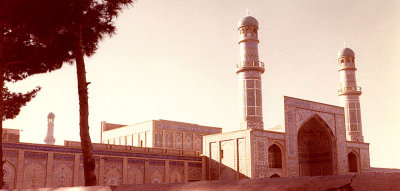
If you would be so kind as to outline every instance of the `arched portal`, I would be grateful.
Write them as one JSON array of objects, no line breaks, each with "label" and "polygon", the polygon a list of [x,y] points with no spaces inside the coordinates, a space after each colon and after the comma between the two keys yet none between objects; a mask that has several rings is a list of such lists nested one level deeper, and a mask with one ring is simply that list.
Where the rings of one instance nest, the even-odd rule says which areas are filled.
[{"label": "arched portal", "polygon": [[334,138],[332,132],[326,124],[321,118],[316,115],[311,118],[305,123],[301,127],[298,132],[298,149],[299,171],[299,176],[309,176],[332,175],[333,173],[333,154]]},{"label": "arched portal", "polygon": [[282,168],[282,154],[281,150],[277,145],[273,144],[268,149],[268,158],[269,168]]},{"label": "arched portal", "polygon": [[358,163],[357,156],[352,152],[351,151],[348,155],[348,162],[349,172],[358,172]]}]

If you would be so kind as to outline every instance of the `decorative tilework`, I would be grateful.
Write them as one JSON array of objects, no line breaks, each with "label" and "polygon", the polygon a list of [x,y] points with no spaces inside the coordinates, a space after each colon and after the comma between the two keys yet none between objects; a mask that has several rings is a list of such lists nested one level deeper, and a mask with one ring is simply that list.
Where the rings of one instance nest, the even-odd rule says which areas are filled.
[{"label": "decorative tilework", "polygon": [[254,155],[255,157],[254,162],[255,160],[255,165],[268,165],[267,156],[268,158],[268,151],[267,153],[268,145],[268,139],[263,137],[254,137],[254,145],[255,143],[254,151]]},{"label": "decorative tilework", "polygon": [[[181,160],[201,161],[203,159],[200,157],[177,156],[171,155],[157,155],[153,153],[145,153],[123,152],[119,151],[101,150],[93,150],[93,154],[96,155],[120,156],[133,157],[149,158],[160,159]],[[28,145],[21,143],[3,143],[3,148],[19,149],[23,150],[42,151],[58,152],[71,153],[81,153],[81,150],[67,147],[62,148],[58,147],[47,146],[35,145]],[[44,157],[43,153],[39,156]]]},{"label": "decorative tilework", "polygon": [[134,159],[130,158],[129,160],[128,158],[128,184],[143,184],[144,182],[144,160],[140,159]]},{"label": "decorative tilework", "polygon": [[52,187],[69,187],[73,186],[72,184],[73,176],[73,172],[71,166],[72,166],[72,162],[66,163],[68,162],[62,161],[54,161],[53,164],[53,172],[52,183]]},{"label": "decorative tilework", "polygon": [[183,134],[181,133],[175,133],[175,148],[180,149],[184,148],[182,147],[183,145],[182,146],[183,142]]},{"label": "decorative tilework", "polygon": [[105,164],[104,171],[104,185],[113,186],[118,186],[122,184],[122,158],[115,158],[109,157],[111,158],[104,158],[105,161],[104,166]]},{"label": "decorative tilework", "polygon": [[201,151],[202,151],[202,135],[195,135],[194,144],[194,150]]},{"label": "decorative tilework", "polygon": [[185,134],[185,148],[183,149],[192,150],[193,148],[193,134]]},{"label": "decorative tilework", "polygon": [[45,169],[46,161],[42,161],[25,159],[24,176],[23,188],[40,188],[45,187],[45,181],[46,171]]},{"label": "decorative tilework", "polygon": [[166,146],[164,147],[169,148],[173,148],[173,133],[171,132],[167,132],[166,135]]},{"label": "decorative tilework", "polygon": [[157,131],[153,132],[155,133],[155,147],[163,147],[163,132],[161,131]]},{"label": "decorative tilework", "polygon": [[5,161],[5,163],[3,165],[4,181],[5,183],[8,187],[11,190],[15,188],[16,170],[15,166],[9,161]]},{"label": "decorative tilework", "polygon": [[163,179],[164,175],[162,174],[164,174],[164,170],[160,168],[157,168],[153,169],[149,172],[151,173],[150,176],[150,182],[153,183],[163,183]]},{"label": "decorative tilework", "polygon": [[170,173],[169,177],[170,179],[170,183],[183,182],[183,175],[184,171],[183,167],[177,166],[171,166],[170,169]]},{"label": "decorative tilework", "polygon": [[198,133],[205,134],[211,134],[220,133],[222,129],[218,128],[214,128],[204,127],[196,125],[192,126],[183,124],[169,123],[162,123],[157,127],[160,129],[166,130],[181,131]]}]

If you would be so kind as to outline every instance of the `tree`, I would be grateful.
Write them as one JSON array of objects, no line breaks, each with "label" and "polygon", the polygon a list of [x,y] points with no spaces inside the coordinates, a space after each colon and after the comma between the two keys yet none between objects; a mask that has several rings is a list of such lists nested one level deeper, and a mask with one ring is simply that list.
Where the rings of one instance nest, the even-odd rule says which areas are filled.
[{"label": "tree", "polygon": [[[4,0],[0,0],[0,11],[16,17],[7,17],[6,22],[14,28],[11,31],[18,35],[17,31],[21,28],[22,34],[27,34],[28,39],[27,44],[35,45],[33,49],[36,53],[25,56],[30,61],[35,58],[39,57],[44,67],[34,64],[29,66],[16,64],[11,68],[21,66],[20,71],[28,72],[23,74],[27,76],[37,71],[50,71],[59,67],[60,62],[76,62],[78,87],[80,120],[80,133],[83,158],[85,185],[92,186],[97,184],[96,177],[94,173],[95,167],[95,162],[93,158],[91,139],[90,139],[88,118],[89,114],[88,101],[88,83],[86,79],[84,56],[90,56],[94,54],[98,47],[100,41],[107,36],[112,36],[115,32],[115,27],[114,20],[120,12],[122,8],[132,4],[132,0],[23,0],[16,0],[10,1]],[[19,77],[14,71],[6,74]],[[37,56],[44,52],[44,56]],[[0,52],[2,47],[0,40]]]},{"label": "tree", "polygon": [[122,8],[131,4],[133,0],[71,0],[69,6],[67,18],[71,18],[67,22],[62,25],[67,32],[72,37],[73,47],[72,53],[76,64],[78,86],[80,118],[80,129],[81,145],[84,162],[84,168],[85,186],[92,186],[97,184],[96,177],[94,172],[95,168],[95,162],[93,158],[92,147],[89,131],[89,127],[88,118],[89,114],[88,97],[88,86],[89,84],[86,79],[84,56],[90,56],[94,54],[98,47],[99,42],[107,35],[110,36],[115,33],[115,26],[113,21],[118,15]]},{"label": "tree", "polygon": [[[14,1],[0,0],[0,116],[3,118],[0,121],[0,132],[2,135],[3,126],[2,121],[15,118],[19,113],[21,107],[35,97],[40,88],[40,86],[24,94],[10,92],[4,82],[15,82],[26,78],[32,75],[51,71],[60,68],[63,62],[70,59],[71,55],[66,52],[62,48],[63,40],[62,35],[59,35],[54,28],[48,28],[42,29],[40,24],[43,24],[40,18],[52,16],[48,13],[36,8],[34,5],[43,5],[44,1],[38,1],[30,0],[22,1],[18,0]],[[3,171],[0,169],[0,188],[4,187]],[[2,136],[0,136],[0,159],[3,159],[2,142]],[[4,161],[0,160],[0,168],[2,170]],[[26,15],[35,15],[31,17],[26,17]]]}]

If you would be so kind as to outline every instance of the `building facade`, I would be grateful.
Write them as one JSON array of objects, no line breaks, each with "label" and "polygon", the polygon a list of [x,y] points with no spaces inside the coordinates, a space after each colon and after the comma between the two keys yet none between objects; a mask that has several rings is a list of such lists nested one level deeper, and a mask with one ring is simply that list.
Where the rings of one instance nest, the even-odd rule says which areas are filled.
[{"label": "building facade", "polygon": [[[221,128],[205,126],[195,124],[163,120],[154,120],[132,125],[124,125],[101,122],[101,144],[93,144],[93,153],[96,163],[96,173],[99,185],[109,185],[182,182],[205,180],[223,180],[252,178],[337,175],[373,172],[400,172],[396,169],[370,168],[369,145],[363,141],[359,98],[362,89],[356,85],[355,70],[355,52],[348,48],[339,51],[338,63],[341,85],[338,93],[343,107],[336,106],[285,96],[283,98],[284,122],[281,126],[285,132],[264,130],[262,108],[262,75],[265,70],[264,63],[259,61],[258,50],[258,22],[254,17],[248,16],[239,21],[238,28],[239,34],[240,62],[236,65],[240,91],[241,119],[241,130],[223,133]],[[18,188],[80,186],[84,185],[82,156],[79,142],[65,141],[64,146],[54,146],[54,114],[48,116],[49,129],[44,144],[19,143],[19,130],[3,130],[4,176],[8,188]]]}]

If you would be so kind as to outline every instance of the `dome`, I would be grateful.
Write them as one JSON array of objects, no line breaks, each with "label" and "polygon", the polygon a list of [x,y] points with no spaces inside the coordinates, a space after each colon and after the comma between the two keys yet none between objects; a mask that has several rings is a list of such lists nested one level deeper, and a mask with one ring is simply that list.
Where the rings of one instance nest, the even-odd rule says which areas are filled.
[{"label": "dome", "polygon": [[349,48],[344,48],[344,49],[338,52],[338,58],[345,57],[355,57],[355,54],[353,50]]},{"label": "dome", "polygon": [[55,118],[55,114],[51,112],[48,114],[48,118]]},{"label": "dome", "polygon": [[258,22],[254,17],[250,16],[247,16],[243,18],[238,22],[238,28],[242,27],[243,26],[254,26],[258,27]]}]

